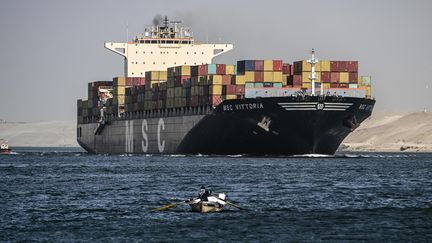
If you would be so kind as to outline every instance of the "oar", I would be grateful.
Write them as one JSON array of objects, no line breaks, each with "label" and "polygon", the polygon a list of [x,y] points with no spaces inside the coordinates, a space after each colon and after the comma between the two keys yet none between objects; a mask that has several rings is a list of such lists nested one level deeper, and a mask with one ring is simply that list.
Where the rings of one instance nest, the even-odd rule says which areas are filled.
[{"label": "oar", "polygon": [[164,211],[179,205],[183,203],[188,203],[192,200],[186,200],[184,201],[177,202],[175,203],[171,203],[157,208],[150,210],[153,211]]},{"label": "oar", "polygon": [[219,198],[218,199],[220,200],[231,206],[232,206],[241,210],[249,210],[247,209],[242,207],[231,202],[224,200],[223,200]]}]

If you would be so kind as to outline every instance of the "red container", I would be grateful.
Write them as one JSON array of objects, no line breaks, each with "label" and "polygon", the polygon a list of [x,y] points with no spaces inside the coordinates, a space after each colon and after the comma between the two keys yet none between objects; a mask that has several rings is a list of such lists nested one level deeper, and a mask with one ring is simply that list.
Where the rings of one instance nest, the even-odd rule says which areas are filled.
[{"label": "red container", "polygon": [[283,65],[283,64],[282,60],[273,60],[273,71],[282,71]]},{"label": "red container", "polygon": [[264,71],[264,60],[255,60],[255,65],[254,63],[255,71]]},{"label": "red container", "polygon": [[330,83],[330,88],[339,88],[339,83]]},{"label": "red container", "polygon": [[245,93],[245,85],[236,85],[236,94],[240,95],[244,95]]},{"label": "red container", "polygon": [[324,82],[331,82],[331,73],[329,72],[321,72],[321,81]]},{"label": "red container", "polygon": [[338,83],[340,79],[340,76],[338,72],[331,72],[330,75],[330,82],[333,83]]},{"label": "red container", "polygon": [[199,96],[192,96],[191,99],[191,103],[190,101],[191,106],[198,106],[199,104]]},{"label": "red container", "polygon": [[207,65],[203,64],[205,65],[199,65],[198,68],[198,75],[200,76],[204,76],[208,74],[207,67]]},{"label": "red container", "polygon": [[222,85],[231,85],[232,76],[230,75],[223,75],[222,78]]},{"label": "red container", "polygon": [[349,84],[345,83],[339,83],[339,88],[349,88]]},{"label": "red container", "polygon": [[221,75],[225,75],[226,73],[226,64],[216,64],[216,74]]},{"label": "red container", "polygon": [[286,63],[284,63],[282,67],[282,73],[286,75],[291,75],[291,65]]},{"label": "red container", "polygon": [[349,61],[331,61],[330,66],[330,71],[333,72],[348,72]]},{"label": "red container", "polygon": [[228,85],[224,86],[226,90],[226,93],[225,94],[229,95],[236,94],[236,85]]},{"label": "red container", "polygon": [[209,96],[209,104],[211,105],[215,105],[215,106],[221,103],[222,101],[222,97],[220,96]]},{"label": "red container", "polygon": [[357,84],[358,82],[358,73],[356,72],[350,72],[349,75],[349,83]]},{"label": "red container", "polygon": [[302,84],[302,75],[293,75],[293,86],[301,86]]},{"label": "red container", "polygon": [[133,86],[133,78],[129,77],[127,77],[125,81],[125,86]]},{"label": "red container", "polygon": [[255,71],[254,74],[254,81],[257,82],[264,82],[264,72],[262,71]]},{"label": "red container", "polygon": [[358,61],[350,61],[349,63],[348,61],[347,68],[348,72],[350,72],[357,73],[358,71]]}]

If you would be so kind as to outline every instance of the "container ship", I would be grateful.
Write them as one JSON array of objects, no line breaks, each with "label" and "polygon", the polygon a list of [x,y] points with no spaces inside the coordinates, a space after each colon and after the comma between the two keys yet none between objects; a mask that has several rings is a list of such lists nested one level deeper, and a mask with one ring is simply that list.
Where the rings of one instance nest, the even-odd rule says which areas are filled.
[{"label": "container ship", "polygon": [[358,76],[358,61],[340,61],[318,60],[313,49],[310,59],[286,63],[281,60],[240,60],[233,64],[212,64],[213,58],[234,49],[232,44],[204,44],[195,42],[190,28],[181,27],[178,21],[169,22],[166,16],[163,21],[146,29],[144,34],[135,37],[133,41],[125,43],[106,42],[104,47],[124,58],[124,74],[109,81],[93,81],[88,84],[88,98],[77,100],[77,142],[89,153],[124,154],[128,153],[145,154],[233,154],[268,155],[334,154],[345,137],[370,116],[375,104],[371,91],[371,78],[367,76]]}]

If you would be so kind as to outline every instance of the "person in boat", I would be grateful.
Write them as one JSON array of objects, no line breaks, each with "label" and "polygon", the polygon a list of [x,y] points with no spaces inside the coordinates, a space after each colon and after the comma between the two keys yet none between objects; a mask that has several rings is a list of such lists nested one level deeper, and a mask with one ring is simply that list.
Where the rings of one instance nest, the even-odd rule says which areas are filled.
[{"label": "person in boat", "polygon": [[211,194],[211,191],[205,188],[205,186],[201,186],[198,196],[200,200],[204,201],[208,201],[208,196],[212,195]]}]

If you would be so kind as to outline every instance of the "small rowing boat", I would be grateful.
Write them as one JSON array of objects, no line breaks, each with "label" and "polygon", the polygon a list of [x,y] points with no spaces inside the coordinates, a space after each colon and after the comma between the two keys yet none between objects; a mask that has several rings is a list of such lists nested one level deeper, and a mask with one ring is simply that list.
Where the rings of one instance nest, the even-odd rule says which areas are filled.
[{"label": "small rowing boat", "polygon": [[195,212],[207,213],[208,212],[217,212],[222,211],[225,205],[226,205],[226,201],[225,200],[226,196],[223,192],[218,194],[208,196],[207,201],[202,200],[198,198],[193,200],[188,203],[190,206],[192,211]]}]

